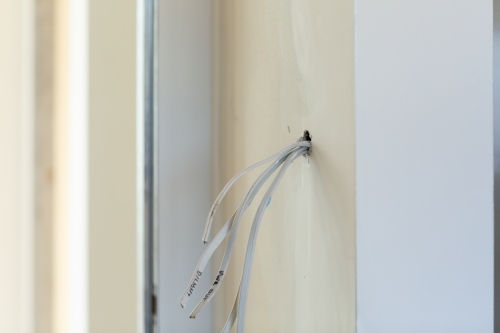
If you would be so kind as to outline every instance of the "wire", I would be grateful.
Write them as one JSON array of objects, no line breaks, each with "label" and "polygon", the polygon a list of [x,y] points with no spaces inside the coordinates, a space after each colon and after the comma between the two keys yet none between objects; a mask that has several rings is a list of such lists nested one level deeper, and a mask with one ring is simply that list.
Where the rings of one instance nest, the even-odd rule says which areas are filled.
[{"label": "wire", "polygon": [[248,241],[242,278],[234,304],[228,319],[221,333],[229,333],[237,318],[238,333],[243,333],[249,284],[258,231],[265,211],[270,202],[272,196],[288,168],[295,159],[302,155],[309,156],[311,149],[311,137],[307,129],[297,143],[289,145],[273,155],[247,168],[232,178],[225,186],[214,202],[207,219],[202,240],[207,243],[216,210],[229,190],[239,178],[256,168],[274,159],[273,163],[264,170],[254,183],[232,216],[219,231],[206,248],[196,267],[190,282],[179,301],[183,309],[193,293],[209,260],[225,238],[229,236],[218,274],[210,289],[190,314],[190,318],[195,318],[198,314],[211,299],[219,288],[230,262],[241,217],[263,185],[281,165],[281,169],[269,187],[261,201],[253,221]]},{"label": "wire", "polygon": [[[231,223],[231,229],[229,234],[228,245],[227,243],[223,259],[223,264],[225,259],[231,256],[240,219],[246,208],[250,205],[253,199],[263,185],[272,174],[286,159],[287,153],[279,156],[258,178],[252,186],[236,211]],[[225,269],[227,269],[228,261],[223,272],[221,268],[211,287],[203,299],[197,305],[190,315],[191,318],[195,318],[197,315],[211,299],[218,289],[219,285],[223,278]],[[229,242],[233,239],[232,243]],[[245,206],[245,209],[241,208]]]},{"label": "wire", "polygon": [[217,248],[230,231],[235,214],[234,214],[225,224],[210,243],[206,248],[196,267],[192,277],[188,286],[181,297],[179,301],[182,308],[185,307],[187,302],[198,284],[200,278],[209,260]]},{"label": "wire", "polygon": [[[272,174],[285,160],[289,153],[284,149],[278,153],[278,157],[261,175],[252,186],[240,207],[240,209],[245,201],[247,204],[242,211],[238,209],[222,228],[215,237],[208,245],[199,261],[197,266],[187,287],[180,299],[179,302],[183,309],[197,285],[207,263],[215,251],[224,239],[233,229],[234,219],[238,212],[239,211],[244,212],[251,202],[262,186]],[[190,315],[195,317],[202,307],[200,307],[197,311]],[[297,148],[292,146],[292,150]]]},{"label": "wire", "polygon": [[260,166],[271,161],[271,160],[276,159],[284,154],[288,154],[294,148],[307,146],[307,142],[297,142],[292,144],[291,144],[269,157],[247,168],[236,175],[227,183],[214,202],[210,210],[206,223],[204,233],[202,239],[204,243],[206,243],[212,226],[215,213],[218,207],[225,196],[234,183],[240,178],[247,173]]},{"label": "wire", "polygon": [[296,151],[288,156],[281,169],[262,199],[252,224],[252,228],[250,233],[249,238],[242,277],[236,298],[233,307],[224,327],[221,333],[229,333],[238,317],[238,333],[243,333],[249,284],[253,259],[258,231],[266,208],[268,207],[270,200],[273,194],[291,163],[298,157],[307,153],[308,149],[302,149]]},{"label": "wire", "polygon": [[236,310],[238,314],[237,333],[244,333],[244,328],[248,291],[251,272],[257,237],[259,228],[265,211],[269,201],[283,177],[288,168],[295,159],[307,152],[307,149],[300,149],[289,155],[279,172],[262,199],[254,219],[248,242],[245,261],[239,293],[238,309]]},{"label": "wire", "polygon": [[[238,291],[237,295],[230,314],[225,324],[221,333],[230,333],[231,330],[236,320],[238,313],[238,303],[240,295],[240,292],[241,288],[239,288]],[[241,287],[241,282],[240,285]]]},{"label": "wire", "polygon": [[[221,265],[218,271],[218,274],[213,283],[212,286],[190,315],[191,318],[195,318],[197,315],[212,298],[220,287],[220,284],[224,278],[231,258],[238,229],[241,218],[244,211],[241,207],[247,207],[253,198],[250,194],[254,188],[261,180],[265,174],[265,171],[254,184],[237,211],[231,227],[231,231],[229,235],[225,251]],[[277,168],[283,161],[284,155],[281,159],[276,161],[272,166]],[[302,147],[309,148],[311,143],[305,140],[304,142],[300,142]]]}]

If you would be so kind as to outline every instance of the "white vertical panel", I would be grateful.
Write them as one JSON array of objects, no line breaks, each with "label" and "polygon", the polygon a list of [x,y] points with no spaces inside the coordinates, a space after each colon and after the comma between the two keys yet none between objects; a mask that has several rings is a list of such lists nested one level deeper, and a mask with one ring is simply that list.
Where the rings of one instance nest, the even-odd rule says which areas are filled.
[{"label": "white vertical panel", "polygon": [[71,333],[88,333],[88,327],[88,191],[88,2],[84,0],[70,0],[69,5],[68,83],[68,121],[67,125],[68,141],[67,161],[68,169],[68,199],[67,220],[68,224],[67,245],[67,297],[68,314],[67,330]]},{"label": "white vertical panel", "polygon": [[440,0],[408,1],[385,0],[381,1],[357,0],[356,5],[356,128],[357,136],[357,333],[493,332],[493,219],[492,16],[492,2],[487,0],[462,1]]},{"label": "white vertical panel", "polygon": [[210,204],[211,126],[210,64],[211,38],[210,1],[192,0],[160,0],[159,5],[159,123],[159,247],[158,318],[159,332],[165,333],[188,332],[211,332],[211,309],[207,309],[195,320],[189,318],[190,311],[196,304],[196,298],[201,298],[210,285],[210,270],[203,274],[207,276],[198,287],[198,291],[185,309],[181,309],[178,300],[188,283],[198,260],[204,249],[201,239],[205,221]]},{"label": "white vertical panel", "polygon": [[66,333],[109,332],[135,332],[137,319],[136,251],[135,180],[135,53],[135,18],[136,8],[134,0],[122,2],[118,10],[113,4],[83,0],[72,0],[58,2],[57,82],[56,133],[56,242],[55,246],[56,266],[55,297],[56,301],[55,320],[56,331]]}]

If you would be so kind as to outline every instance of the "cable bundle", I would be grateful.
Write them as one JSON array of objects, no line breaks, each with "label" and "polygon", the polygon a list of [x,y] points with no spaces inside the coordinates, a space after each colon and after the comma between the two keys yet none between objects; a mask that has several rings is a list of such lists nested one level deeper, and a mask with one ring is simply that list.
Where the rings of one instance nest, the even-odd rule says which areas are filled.
[{"label": "cable bundle", "polygon": [[311,136],[306,129],[303,136],[295,143],[289,145],[275,154],[251,166],[234,176],[226,185],[216,199],[210,211],[206,224],[202,240],[206,244],[208,239],[216,210],[227,193],[234,183],[245,174],[262,165],[274,160],[257,179],[251,187],[239,207],[208,245],[199,261],[188,286],[179,301],[183,309],[196,287],[210,258],[227,235],[228,237],[226,248],[218,274],[210,289],[190,314],[190,318],[195,318],[198,314],[211,299],[218,290],[227,270],[232,254],[239,224],[243,214],[263,185],[281,165],[281,168],[269,187],[261,201],[253,221],[248,243],[242,278],[236,299],[229,317],[223,329],[222,333],[229,333],[237,318],[237,333],[243,333],[246,309],[246,305],[252,264],[258,231],[262,219],[266,208],[269,204],[273,194],[291,163],[300,156],[308,156],[311,150]]}]

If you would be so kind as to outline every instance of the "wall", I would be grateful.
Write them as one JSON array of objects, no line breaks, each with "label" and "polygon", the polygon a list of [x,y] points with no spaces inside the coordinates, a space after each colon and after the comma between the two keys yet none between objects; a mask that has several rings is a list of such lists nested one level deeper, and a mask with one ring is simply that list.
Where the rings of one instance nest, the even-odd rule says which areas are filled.
[{"label": "wall", "polygon": [[[359,0],[356,4],[346,1],[328,2],[278,1],[270,3],[218,1],[216,8],[215,93],[217,170],[215,187],[219,189],[235,173],[297,138],[305,127],[312,132],[314,149],[310,162],[297,161],[274,197],[261,230],[252,278],[246,328],[250,331],[343,332],[355,330],[355,315],[358,332],[493,331],[493,232],[492,41],[491,2],[422,1],[417,3]],[[221,327],[232,305],[238,284],[249,225],[249,217],[244,223],[223,298],[216,298],[216,308],[225,310],[216,314],[215,328]],[[233,192],[224,209],[228,218],[251,183],[248,176]]]},{"label": "wall", "polygon": [[[297,139],[305,128],[312,133],[314,150],[309,161],[301,158],[294,162],[274,196],[260,229],[250,286],[246,324],[247,332],[355,332],[355,201],[354,52],[354,1],[269,1],[217,1],[214,14],[215,62],[215,142],[217,152],[215,189],[219,191],[232,176],[247,166],[268,156]],[[256,198],[241,225],[235,250],[221,294],[215,296],[215,331],[219,331],[229,314],[239,283],[251,220],[260,199]],[[221,208],[215,228],[220,227],[236,208],[258,173],[254,172],[238,183]]]},{"label": "wall", "polygon": [[[252,274],[246,327],[248,332],[491,332],[493,328],[493,218],[492,9],[490,1],[422,1],[413,3],[397,1],[323,1],[283,0],[270,2],[221,0],[212,2],[213,151],[213,197],[235,173],[297,139],[306,128],[312,132],[314,149],[309,161],[300,158],[292,166],[269,206],[260,233]],[[160,102],[160,146],[161,185],[160,254],[160,299],[168,304],[190,273],[185,263],[196,263],[198,248],[191,252],[185,242],[198,243],[197,234],[202,231],[206,201],[206,155],[187,155],[207,149],[205,119],[206,86],[206,67],[194,67],[207,60],[205,8],[190,2],[185,8],[175,1],[167,1],[160,22],[166,37],[159,42],[166,57],[161,57]],[[254,204],[243,221],[224,286],[213,302],[214,331],[219,331],[227,318],[237,292]],[[215,230],[233,213],[257,173],[241,179],[227,198],[216,219]],[[204,187],[195,195],[191,173]],[[164,318],[177,317],[164,305]],[[166,147],[172,141],[177,146],[170,151]],[[186,210],[196,200],[196,209]],[[179,140],[186,133],[190,139]]]},{"label": "wall", "polygon": [[357,333],[426,332],[493,332],[493,215],[492,10],[492,1],[468,1],[426,0],[417,2],[357,0],[356,5],[356,96],[357,216]]},{"label": "wall", "polygon": [[120,6],[108,1],[56,0],[55,5],[55,93],[54,138],[55,146],[54,253],[54,332],[89,333],[137,332],[139,324],[139,286],[137,280],[140,260],[137,241],[136,186],[136,1],[121,1]]},{"label": "wall", "polygon": [[0,332],[31,333],[34,328],[34,251],[34,134],[34,44],[34,1],[5,0],[0,2],[0,96],[0,204]]},{"label": "wall", "polygon": [[[158,45],[158,160],[158,227],[157,231],[158,267],[157,273],[158,313],[158,332],[211,332],[212,312],[210,307],[204,310],[196,320],[189,318],[190,311],[196,304],[197,299],[192,299],[186,308],[182,309],[178,302],[188,283],[195,267],[204,249],[201,239],[206,216],[211,204],[210,199],[211,182],[210,178],[211,166],[211,67],[211,31],[210,2],[194,0],[163,0],[159,2]],[[203,275],[208,277],[203,279],[197,289],[208,290],[210,285],[210,268]],[[202,292],[197,292],[193,298],[201,297]]]},{"label": "wall", "polygon": [[136,207],[136,1],[122,1],[119,8],[112,2],[69,0],[32,0],[13,1],[7,0],[0,3],[0,147],[2,155],[0,201],[0,332],[19,332],[136,332],[140,321],[138,311],[138,256]]},{"label": "wall", "polygon": [[138,254],[136,210],[136,59],[136,0],[120,1],[119,6],[112,1],[88,0],[88,7],[88,158],[88,198],[89,286],[89,333],[118,333],[136,332],[140,320],[137,315],[138,303],[137,279],[138,271]]},{"label": "wall", "polygon": [[35,237],[34,242],[35,254],[35,329],[37,333],[54,333],[53,322],[54,299],[53,294],[54,272],[53,268],[54,238],[54,158],[54,66],[55,36],[54,32],[55,0],[34,0],[36,9],[35,26],[35,106],[34,127],[35,155],[34,160],[35,178],[34,182],[35,194]]}]

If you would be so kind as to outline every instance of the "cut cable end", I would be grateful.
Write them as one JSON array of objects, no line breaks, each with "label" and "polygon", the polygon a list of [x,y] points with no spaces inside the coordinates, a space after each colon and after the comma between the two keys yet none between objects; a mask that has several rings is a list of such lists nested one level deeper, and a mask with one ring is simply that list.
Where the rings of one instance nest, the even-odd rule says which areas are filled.
[{"label": "cut cable end", "polygon": [[309,132],[308,130],[304,130],[303,136],[300,139],[300,141],[312,141],[312,137]]},{"label": "cut cable end", "polygon": [[308,158],[309,155],[312,151],[312,136],[308,130],[307,129],[303,131],[303,136],[298,139],[298,142],[303,142],[305,141],[310,143],[310,147],[308,149],[304,154],[305,155],[303,156]]},{"label": "cut cable end", "polygon": [[206,243],[207,245],[210,232],[211,226],[211,222],[207,222],[205,230],[202,236],[202,240],[205,245]]},{"label": "cut cable end", "polygon": [[208,235],[206,234],[204,234],[202,238],[202,242],[205,244],[209,243],[208,242]]}]

